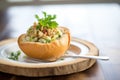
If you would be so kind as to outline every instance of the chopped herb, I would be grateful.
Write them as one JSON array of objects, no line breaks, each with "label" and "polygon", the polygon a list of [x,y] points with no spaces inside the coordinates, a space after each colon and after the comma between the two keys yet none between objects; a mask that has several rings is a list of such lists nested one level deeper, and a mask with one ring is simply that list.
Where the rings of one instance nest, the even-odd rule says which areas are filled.
[{"label": "chopped herb", "polygon": [[18,60],[19,56],[21,53],[19,50],[15,52],[11,52],[9,57],[7,58],[14,60]]},{"label": "chopped herb", "polygon": [[64,60],[64,58],[59,59],[62,60]]},{"label": "chopped herb", "polygon": [[40,28],[39,24],[38,26],[37,24],[36,29],[39,30]]},{"label": "chopped herb", "polygon": [[44,27],[52,29],[52,28],[56,28],[58,25],[58,23],[53,19],[56,19],[56,15],[50,15],[45,12],[43,12],[44,18],[39,18],[38,14],[37,16],[36,14],[35,16],[38,21],[38,24],[36,28],[36,29],[40,29],[40,27]]}]

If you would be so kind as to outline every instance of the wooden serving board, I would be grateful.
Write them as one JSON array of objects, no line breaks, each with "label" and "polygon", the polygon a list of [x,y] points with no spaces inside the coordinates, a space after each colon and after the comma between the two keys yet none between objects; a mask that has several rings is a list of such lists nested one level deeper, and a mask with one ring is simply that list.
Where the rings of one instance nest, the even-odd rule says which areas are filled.
[{"label": "wooden serving board", "polygon": [[[34,63],[21,61],[17,61],[9,60],[10,59],[3,57],[5,56],[1,56],[3,54],[2,50],[1,48],[0,53],[1,54],[0,56],[0,71],[2,72],[18,75],[34,77],[52,76],[57,75],[64,75],[78,72],[83,71],[91,67],[91,66],[97,61],[93,59],[77,58],[76,58],[68,60],[67,59],[60,61],[61,60],[54,62],[39,62],[39,61]],[[81,45],[87,48],[88,48],[88,50],[86,54],[84,55],[91,55],[98,56],[99,54],[99,52],[95,45],[87,41],[76,38],[72,38],[72,41],[78,43],[78,45]],[[74,53],[78,53],[75,55],[82,54],[80,53],[84,52],[83,48],[77,48],[77,45],[72,45],[71,43],[69,51],[70,50]],[[7,44],[11,44],[18,41],[16,40],[18,39],[10,39],[6,40],[0,42],[0,47],[4,47],[2,46],[8,47]]]}]

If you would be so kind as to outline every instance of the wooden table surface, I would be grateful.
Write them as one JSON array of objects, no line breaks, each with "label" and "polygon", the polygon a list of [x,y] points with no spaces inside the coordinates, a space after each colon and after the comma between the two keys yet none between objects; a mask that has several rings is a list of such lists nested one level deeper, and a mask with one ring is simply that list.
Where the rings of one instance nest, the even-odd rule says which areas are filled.
[{"label": "wooden table surface", "polygon": [[5,10],[0,10],[0,40],[2,40],[10,38],[18,37],[21,33],[25,33],[25,32],[30,25],[32,25],[35,20],[34,16],[36,13],[41,15],[41,11],[45,11],[52,14],[56,14],[57,16],[57,21],[58,21],[60,25],[68,27],[71,31],[71,35],[82,39],[87,40],[93,43],[99,48],[100,54],[101,55],[109,56],[111,60],[107,61],[102,61],[98,60],[95,65],[94,65],[90,68],[89,69],[82,72],[72,74],[68,75],[57,76],[43,77],[30,77],[18,76],[1,72],[0,73],[0,79],[3,80],[120,80],[120,8],[119,4],[76,4],[78,5],[71,4],[68,5],[51,5],[31,6],[16,6],[10,7]]}]

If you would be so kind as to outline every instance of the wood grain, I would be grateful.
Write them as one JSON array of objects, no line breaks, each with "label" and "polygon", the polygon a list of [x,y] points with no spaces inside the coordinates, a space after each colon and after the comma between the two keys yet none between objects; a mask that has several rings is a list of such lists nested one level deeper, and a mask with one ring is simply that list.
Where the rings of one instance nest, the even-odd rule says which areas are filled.
[{"label": "wood grain", "polygon": [[[70,63],[66,62],[54,64],[50,63],[52,64],[32,64],[31,62],[31,64],[13,62],[9,62],[6,60],[1,59],[0,62],[0,71],[7,73],[15,74],[16,75],[31,76],[35,77],[42,76],[46,76],[61,75],[69,74],[79,72],[87,69],[91,67],[96,61],[97,60],[92,59],[88,59],[78,58],[80,59],[76,59],[69,62]],[[72,40],[82,44],[88,47],[89,49],[89,53],[88,51],[87,55],[93,55],[97,56],[98,54],[98,50],[95,45],[87,41],[76,38],[72,38]],[[15,39],[8,39],[10,40],[5,40],[0,42],[0,44],[1,46],[9,43],[14,42],[17,40]]]}]

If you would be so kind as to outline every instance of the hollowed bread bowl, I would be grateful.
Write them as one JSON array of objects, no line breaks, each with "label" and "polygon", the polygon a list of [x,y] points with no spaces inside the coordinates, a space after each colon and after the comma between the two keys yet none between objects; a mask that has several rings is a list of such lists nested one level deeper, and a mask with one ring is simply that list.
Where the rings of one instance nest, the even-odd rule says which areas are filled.
[{"label": "hollowed bread bowl", "polygon": [[55,40],[49,43],[32,42],[24,41],[22,40],[24,39],[26,34],[23,34],[19,36],[18,40],[18,44],[21,50],[28,56],[32,58],[43,60],[48,61],[54,61],[61,57],[61,55],[62,57],[68,48],[69,48],[70,44],[70,33],[68,29],[64,27],[58,27],[64,29],[65,33],[66,34],[63,34],[61,38]]}]

